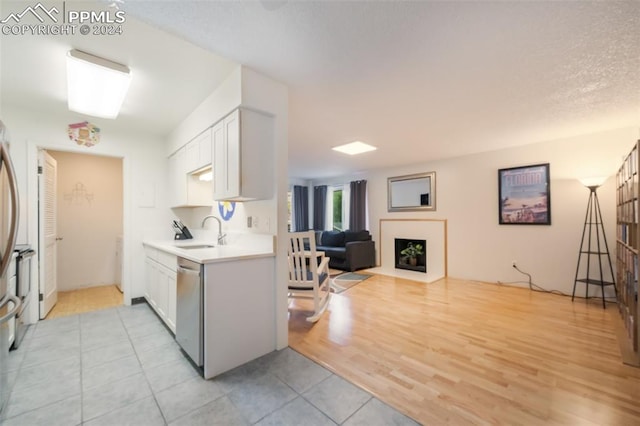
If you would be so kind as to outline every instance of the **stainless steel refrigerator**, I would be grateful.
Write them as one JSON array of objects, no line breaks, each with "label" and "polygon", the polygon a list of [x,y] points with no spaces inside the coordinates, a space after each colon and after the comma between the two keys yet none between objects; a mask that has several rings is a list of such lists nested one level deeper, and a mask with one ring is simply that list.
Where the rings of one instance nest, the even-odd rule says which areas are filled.
[{"label": "stainless steel refrigerator", "polygon": [[10,389],[7,382],[9,339],[9,321],[14,318],[20,307],[20,299],[8,292],[8,279],[7,275],[15,245],[18,226],[19,207],[17,185],[14,168],[10,158],[8,149],[9,135],[4,125],[0,120],[0,419],[3,412]]}]

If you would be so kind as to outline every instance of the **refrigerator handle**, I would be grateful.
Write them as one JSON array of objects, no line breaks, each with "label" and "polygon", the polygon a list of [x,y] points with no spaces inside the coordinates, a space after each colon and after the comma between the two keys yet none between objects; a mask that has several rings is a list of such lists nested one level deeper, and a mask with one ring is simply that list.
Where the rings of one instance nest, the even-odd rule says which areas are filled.
[{"label": "refrigerator handle", "polygon": [[9,183],[12,211],[10,231],[6,247],[4,252],[2,252],[4,257],[0,260],[0,276],[4,275],[9,266],[14,248],[17,234],[19,209],[18,202],[19,204],[15,171],[5,144],[0,143],[0,163],[4,163],[6,167]]},{"label": "refrigerator handle", "polygon": [[10,302],[14,303],[14,307],[4,316],[0,318],[0,325],[8,320],[9,320],[18,313],[22,303],[20,299],[18,297],[9,294],[6,298],[4,302],[5,303],[0,303],[0,307],[5,305],[6,303]]}]

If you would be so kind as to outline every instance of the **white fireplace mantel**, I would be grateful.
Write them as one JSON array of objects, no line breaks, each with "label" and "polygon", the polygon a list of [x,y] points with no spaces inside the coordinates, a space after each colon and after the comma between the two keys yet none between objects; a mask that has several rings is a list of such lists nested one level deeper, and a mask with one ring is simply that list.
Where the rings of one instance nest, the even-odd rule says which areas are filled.
[{"label": "white fireplace mantel", "polygon": [[[430,283],[447,276],[447,219],[380,219],[379,234],[378,267],[369,269],[371,272]],[[426,253],[427,273],[400,269],[395,268],[395,238],[414,239],[426,239]]]}]

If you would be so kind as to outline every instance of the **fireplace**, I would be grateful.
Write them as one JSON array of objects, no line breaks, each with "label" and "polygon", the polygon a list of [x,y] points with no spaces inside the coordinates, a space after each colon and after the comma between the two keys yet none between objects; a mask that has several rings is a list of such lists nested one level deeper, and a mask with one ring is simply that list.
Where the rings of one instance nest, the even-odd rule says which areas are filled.
[{"label": "fireplace", "polygon": [[[395,269],[404,269],[426,273],[427,272],[426,265],[426,240],[412,239],[403,239],[395,238]],[[423,252],[414,256],[410,256],[411,251]]]}]

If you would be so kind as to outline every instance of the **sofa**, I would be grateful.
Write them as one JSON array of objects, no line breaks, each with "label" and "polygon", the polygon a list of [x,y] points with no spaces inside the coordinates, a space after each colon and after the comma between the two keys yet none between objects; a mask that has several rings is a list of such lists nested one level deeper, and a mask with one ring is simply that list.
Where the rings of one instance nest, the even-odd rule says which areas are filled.
[{"label": "sofa", "polygon": [[368,230],[356,231],[347,231],[316,231],[316,249],[324,252],[326,256],[330,258],[329,267],[351,272],[357,270],[365,268],[374,267],[376,263],[375,256],[375,244]]}]

